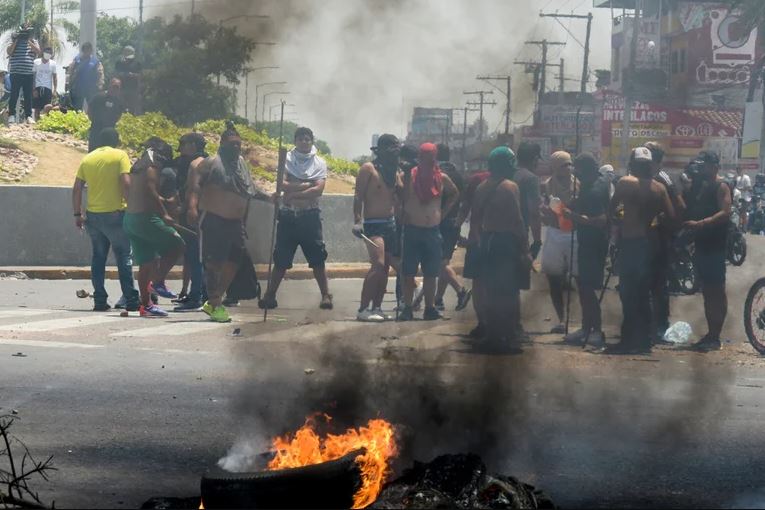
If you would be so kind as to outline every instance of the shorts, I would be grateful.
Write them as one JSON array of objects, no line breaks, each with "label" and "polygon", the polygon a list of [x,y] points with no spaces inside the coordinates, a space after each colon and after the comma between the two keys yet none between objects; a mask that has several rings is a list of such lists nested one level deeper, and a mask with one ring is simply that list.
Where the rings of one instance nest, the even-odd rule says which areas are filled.
[{"label": "shorts", "polygon": [[463,271],[463,277],[474,280],[478,279],[480,276],[480,272],[482,264],[481,251],[478,245],[472,243],[467,246],[465,256]]},{"label": "shorts", "polygon": [[328,255],[323,238],[320,210],[316,208],[306,210],[296,211],[282,208],[279,212],[274,255],[274,264],[276,268],[284,270],[293,268],[293,259],[299,245],[311,269],[323,268]]},{"label": "shorts", "polygon": [[38,87],[34,89],[37,93],[37,97],[33,98],[33,108],[38,110],[42,110],[45,106],[52,103],[52,90],[48,88],[44,87]]},{"label": "shorts", "polygon": [[486,232],[482,234],[480,247],[482,262],[480,272],[480,278],[487,292],[494,296],[504,296],[511,297],[516,295],[520,288],[520,276],[522,272],[527,272],[525,268],[521,268],[519,246],[516,236],[510,232]]},{"label": "shorts", "polygon": [[430,227],[421,227],[405,225],[403,229],[403,249],[402,274],[407,277],[413,277],[417,275],[419,266],[422,266],[422,273],[424,277],[435,278],[440,274],[442,259],[442,237],[438,226]]},{"label": "shorts", "polygon": [[713,286],[724,286],[726,281],[726,253],[725,248],[711,251],[699,250],[697,246],[693,256],[693,262],[697,277],[702,288],[704,285]]},{"label": "shorts", "polygon": [[244,225],[242,220],[226,219],[204,210],[201,217],[199,231],[200,235],[201,259],[204,263],[211,262],[221,263],[226,262],[231,262],[238,265],[246,254]]},{"label": "shorts", "polygon": [[126,213],[123,220],[123,227],[130,241],[134,262],[139,266],[152,261],[174,250],[182,249],[185,245],[184,241],[175,229],[168,225],[156,213]]},{"label": "shorts", "polygon": [[384,246],[384,253],[394,257],[400,257],[400,242],[401,236],[393,218],[386,220],[367,220],[363,222],[364,235],[373,240],[376,238],[382,239]]},{"label": "shorts", "polygon": [[[571,232],[564,232],[556,228],[548,227],[546,233],[541,256],[541,271],[549,276],[565,276],[571,268],[574,277],[577,273],[577,253],[578,249],[575,234]],[[574,260],[571,262],[571,236],[574,235]]]},{"label": "shorts", "polygon": [[592,289],[601,289],[603,285],[605,268],[605,263],[608,250],[608,241],[605,239],[578,243],[577,250],[578,250],[576,259],[578,263],[577,280],[583,286]]},{"label": "shorts", "polygon": [[453,221],[449,221],[441,224],[439,228],[442,238],[442,258],[445,260],[451,260],[452,258],[461,234],[461,229],[457,226],[455,226]]}]

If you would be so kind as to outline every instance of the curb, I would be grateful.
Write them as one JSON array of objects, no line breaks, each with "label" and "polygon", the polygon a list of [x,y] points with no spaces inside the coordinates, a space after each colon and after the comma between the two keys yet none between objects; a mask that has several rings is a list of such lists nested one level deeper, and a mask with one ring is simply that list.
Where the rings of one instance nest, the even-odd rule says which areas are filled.
[{"label": "curb", "polygon": [[[11,277],[22,272],[28,279],[51,280],[65,280],[76,279],[91,280],[91,271],[89,267],[64,266],[39,266],[33,267],[8,266],[0,268],[0,277]],[[364,278],[369,270],[369,264],[327,264],[328,279],[341,279]],[[287,271],[286,279],[297,280],[313,279],[313,271],[306,264],[298,265]],[[260,280],[267,279],[268,275],[268,267],[264,264],[256,264],[255,268]],[[118,280],[118,272],[115,266],[108,266],[106,270],[106,279],[113,280]],[[182,269],[172,269],[168,276],[170,280],[182,280]],[[462,266],[452,266],[458,274],[462,275]],[[390,274],[395,274],[392,270]]]}]

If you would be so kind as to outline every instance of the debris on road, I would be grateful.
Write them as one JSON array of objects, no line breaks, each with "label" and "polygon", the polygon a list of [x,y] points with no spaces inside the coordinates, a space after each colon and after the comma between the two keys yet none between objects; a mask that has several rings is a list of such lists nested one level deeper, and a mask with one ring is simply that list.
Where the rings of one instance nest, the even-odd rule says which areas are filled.
[{"label": "debris on road", "polygon": [[304,368],[304,373],[308,375],[311,375],[315,373],[315,369],[311,368],[306,368],[305,370]]},{"label": "debris on road", "polygon": [[27,357],[27,355],[21,352],[17,352],[17,353],[11,355],[14,357]]}]

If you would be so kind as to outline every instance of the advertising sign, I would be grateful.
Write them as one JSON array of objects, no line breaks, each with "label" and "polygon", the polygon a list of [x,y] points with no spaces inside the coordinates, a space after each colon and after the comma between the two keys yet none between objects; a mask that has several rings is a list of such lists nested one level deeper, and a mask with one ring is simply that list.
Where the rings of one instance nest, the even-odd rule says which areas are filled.
[{"label": "advertising sign", "polygon": [[[548,136],[576,136],[577,132],[577,115],[576,110],[572,110],[571,106],[555,105],[543,105],[540,107],[541,115],[541,129],[544,134]],[[594,131],[594,114],[590,111],[581,111],[579,115],[579,134],[583,136],[586,135],[592,135]]]}]

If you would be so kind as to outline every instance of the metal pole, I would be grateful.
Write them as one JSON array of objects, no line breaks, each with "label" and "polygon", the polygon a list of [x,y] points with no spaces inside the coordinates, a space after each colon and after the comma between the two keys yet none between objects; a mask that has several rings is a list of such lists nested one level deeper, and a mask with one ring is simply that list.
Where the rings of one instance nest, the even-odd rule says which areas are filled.
[{"label": "metal pole", "polygon": [[53,45],[54,23],[54,2],[55,1],[51,0],[50,5],[50,31],[48,45],[52,47]]},{"label": "metal pole", "polygon": [[80,0],[80,37],[79,42],[80,46],[86,42],[90,42],[93,46],[93,54],[96,54],[97,44],[96,21],[97,0]]},{"label": "metal pole", "polygon": [[506,99],[507,105],[506,104],[505,126],[505,135],[509,135],[510,122],[511,102],[511,77],[507,75],[506,92]]},{"label": "metal pole", "polygon": [[[592,13],[588,13],[587,21],[586,36],[584,51],[584,55],[582,75],[580,89],[580,94],[585,94],[588,75],[588,63],[590,47],[590,39],[592,19],[593,18]],[[561,69],[561,75],[562,73],[562,67]]]},{"label": "metal pole", "polygon": [[144,4],[143,0],[139,0],[139,31],[138,46],[137,51],[139,62],[143,62],[142,58],[143,56],[143,4]]},{"label": "metal pole", "polygon": [[564,84],[565,80],[564,75],[564,59],[562,58],[560,59],[559,70],[559,91],[562,95],[564,91]]},{"label": "metal pole", "polygon": [[478,138],[479,142],[483,140],[483,113],[484,97],[484,93],[482,90],[479,95],[480,99],[480,103],[479,126],[479,131]]},{"label": "metal pole", "polygon": [[462,153],[463,171],[467,171],[466,152],[467,123],[467,118],[468,108],[467,105],[464,109],[463,131],[462,144]]},{"label": "metal pole", "polygon": [[548,47],[546,39],[542,41],[542,50],[541,73],[540,82],[538,94],[539,99],[539,103],[541,106],[543,96],[546,90],[546,79],[547,57],[547,51]]},{"label": "metal pole", "polygon": [[26,12],[26,2],[25,0],[21,0],[21,9],[20,20],[20,24],[23,24],[25,20]]},{"label": "metal pole", "polygon": [[[274,210],[270,248],[268,270],[268,278],[270,284],[272,276],[273,256],[274,251],[279,207],[279,202],[278,197],[280,196],[286,161],[286,150],[282,146],[284,115],[284,100],[281,103],[281,114],[280,127],[278,157],[278,163],[276,181],[276,200],[274,200]],[[267,322],[268,310],[268,306],[264,306],[264,313],[263,322]]]}]

